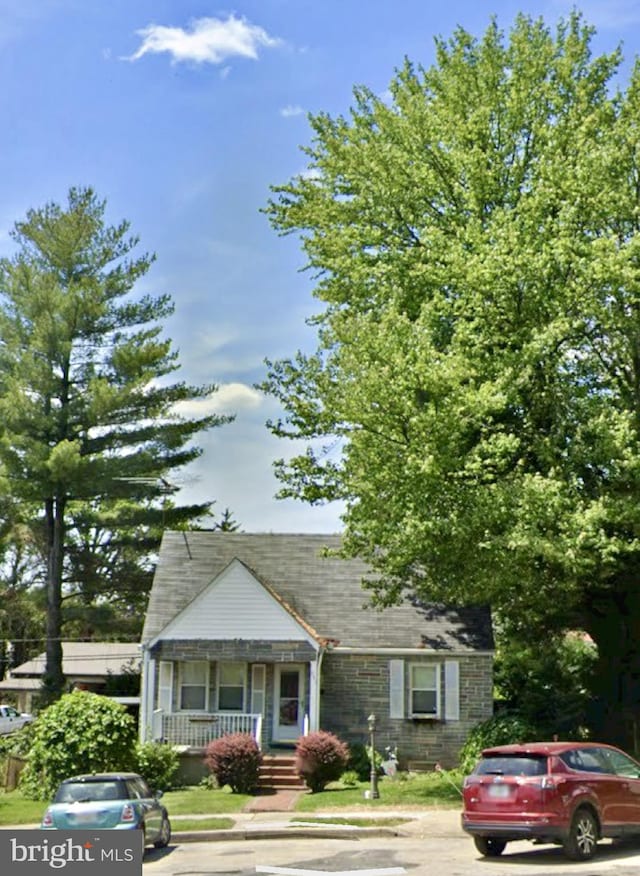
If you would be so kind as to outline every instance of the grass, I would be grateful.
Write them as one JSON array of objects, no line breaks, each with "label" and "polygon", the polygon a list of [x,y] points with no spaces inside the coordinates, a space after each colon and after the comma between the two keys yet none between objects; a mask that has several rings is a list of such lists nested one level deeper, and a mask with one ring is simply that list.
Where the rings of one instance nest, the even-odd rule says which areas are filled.
[{"label": "grass", "polygon": [[[320,810],[363,809],[382,807],[397,807],[401,809],[438,808],[456,808],[460,806],[460,795],[456,788],[462,784],[459,773],[402,774],[394,780],[383,778],[379,781],[379,799],[366,800],[363,793],[370,788],[369,782],[364,782],[352,787],[346,787],[339,783],[332,783],[323,792],[301,795],[294,809],[298,812],[312,812]],[[175,829],[224,829],[230,819],[216,818],[241,811],[252,796],[232,793],[228,788],[214,789],[197,786],[165,792],[163,800],[171,816],[185,816],[208,815],[213,823],[223,821],[218,827],[207,827],[208,820],[194,819],[192,823],[181,820],[176,822]],[[19,790],[0,793],[0,825],[39,824],[47,802],[27,800]]]},{"label": "grass", "polygon": [[210,815],[227,814],[241,811],[246,803],[252,799],[251,795],[243,794],[233,794],[229,788],[215,789],[196,786],[165,792],[162,799],[171,815],[198,815],[205,814]]},{"label": "grass", "polygon": [[46,808],[47,803],[43,801],[35,801],[25,798],[19,790],[7,792],[0,791],[0,826],[6,825],[39,824]]},{"label": "grass", "polygon": [[[399,817],[379,817],[375,818],[357,817],[342,817],[336,816],[314,817],[304,817],[304,822],[310,824],[343,825],[347,825],[359,827],[392,827],[407,823],[410,819]],[[301,818],[293,818],[291,822],[300,822]]]},{"label": "grass", "polygon": [[224,817],[195,819],[181,817],[172,820],[173,833],[189,831],[206,830],[224,830],[232,828],[235,822],[232,818]]},{"label": "grass", "polygon": [[352,787],[346,787],[338,783],[331,783],[323,792],[301,796],[295,807],[296,811],[316,811],[320,809],[357,808],[364,807],[371,808],[392,806],[407,809],[434,808],[458,808],[462,802],[458,789],[461,785],[460,777],[455,773],[430,773],[426,774],[411,774],[404,778],[389,779],[383,778],[378,782],[379,799],[365,799],[364,792],[370,788],[369,782],[362,782]]},{"label": "grass", "polygon": [[[232,794],[229,789],[210,789],[195,787],[166,792],[162,798],[171,816],[176,815],[206,815],[217,816],[240,811],[247,801],[251,799],[251,795]],[[39,824],[47,805],[46,801],[35,801],[27,799],[19,789],[9,792],[0,792],[0,826],[6,825]],[[223,819],[224,823],[219,826],[220,829],[228,827],[231,819]],[[202,820],[195,820],[200,826],[206,823]],[[184,822],[179,821],[180,829],[188,829],[183,827]],[[203,827],[200,829],[216,829]]]}]

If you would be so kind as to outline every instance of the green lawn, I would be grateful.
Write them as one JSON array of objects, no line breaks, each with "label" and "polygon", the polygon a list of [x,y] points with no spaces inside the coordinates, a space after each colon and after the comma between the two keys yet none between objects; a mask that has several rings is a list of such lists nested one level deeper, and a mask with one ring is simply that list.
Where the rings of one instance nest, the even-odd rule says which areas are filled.
[{"label": "green lawn", "polygon": [[[242,810],[245,803],[251,799],[250,795],[233,794],[227,789],[214,790],[196,787],[182,790],[166,792],[162,799],[171,815],[224,815]],[[40,822],[47,805],[46,801],[34,801],[26,799],[19,790],[8,792],[0,792],[0,825],[36,824]],[[231,826],[226,818],[219,827]],[[175,828],[188,829],[183,827],[184,822],[180,822]]]},{"label": "green lawn", "polygon": [[435,808],[458,808],[461,804],[461,797],[458,789],[461,785],[461,778],[455,774],[428,773],[430,774],[412,774],[406,778],[382,779],[378,782],[379,799],[365,799],[365,791],[370,789],[370,783],[360,783],[354,787],[344,787],[339,783],[332,783],[323,792],[303,795],[297,802],[295,811],[309,811],[353,807],[384,807],[395,806],[407,809],[428,807]]},{"label": "green lawn", "polygon": [[214,815],[232,813],[241,811],[246,803],[251,799],[251,795],[241,794],[233,794],[228,788],[218,789],[213,789],[196,786],[173,791],[165,792],[162,799],[171,815],[192,815],[209,814]]},{"label": "green lawn", "polygon": [[34,801],[26,799],[19,790],[8,792],[0,791],[0,825],[39,824],[47,804],[43,801]]},{"label": "green lawn", "polygon": [[[384,778],[379,781],[379,799],[367,800],[363,793],[370,788],[369,783],[360,783],[354,787],[344,787],[339,783],[332,783],[325,791],[314,794],[305,794],[300,797],[295,808],[299,812],[311,812],[325,809],[386,807],[393,806],[404,809],[433,808],[456,808],[460,806],[461,796],[452,783],[459,787],[461,783],[460,776],[454,773],[444,774],[431,773],[413,775],[393,780]],[[215,820],[215,816],[228,815],[241,811],[247,802],[251,799],[250,795],[232,794],[228,788],[212,789],[197,786],[168,792],[163,795],[163,800],[171,816],[210,815]],[[17,790],[9,792],[0,792],[0,825],[27,824],[39,824],[47,802],[28,800]],[[183,826],[186,822],[179,821],[174,824],[175,829],[188,829]],[[205,821],[196,822],[205,830]],[[228,826],[225,819],[220,828]]]},{"label": "green lawn", "polygon": [[180,817],[172,820],[172,828],[174,833],[180,832],[201,830],[224,830],[232,828],[235,822],[232,817],[219,817],[198,819],[184,818]]},{"label": "green lawn", "polygon": [[304,816],[290,819],[293,824],[304,820],[304,823],[324,825],[348,825],[360,827],[392,827],[407,823],[410,819],[399,817],[341,817],[337,816],[311,817]]}]

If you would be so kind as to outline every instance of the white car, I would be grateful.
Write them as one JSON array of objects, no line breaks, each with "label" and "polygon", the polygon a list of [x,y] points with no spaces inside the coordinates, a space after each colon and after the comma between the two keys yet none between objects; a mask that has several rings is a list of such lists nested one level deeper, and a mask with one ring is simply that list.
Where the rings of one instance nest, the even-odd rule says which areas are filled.
[{"label": "white car", "polygon": [[0,707],[0,735],[5,735],[21,728],[34,720],[32,715],[28,713],[19,713],[13,706],[1,704]]}]

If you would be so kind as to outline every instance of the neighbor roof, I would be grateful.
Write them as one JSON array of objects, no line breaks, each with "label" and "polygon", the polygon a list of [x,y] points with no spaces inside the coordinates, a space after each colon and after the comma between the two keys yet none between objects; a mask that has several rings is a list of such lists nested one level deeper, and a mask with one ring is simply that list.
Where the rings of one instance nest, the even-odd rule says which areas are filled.
[{"label": "neighbor roof", "polygon": [[[84,679],[103,678],[110,674],[119,675],[125,670],[140,671],[140,649],[136,643],[107,642],[78,642],[62,641],[63,656],[62,669],[64,675],[71,679],[80,678]],[[46,655],[43,653],[11,670],[9,678],[16,680],[21,678],[40,677],[45,669]]]},{"label": "neighbor roof", "polygon": [[341,647],[430,648],[461,651],[493,650],[490,614],[487,608],[455,608],[405,603],[379,611],[369,605],[369,595],[362,587],[362,580],[371,571],[364,562],[323,555],[324,548],[338,549],[341,536],[308,534],[261,534],[192,531],[164,533],[143,631],[143,641],[147,642],[159,635],[169,622],[218,576],[235,558],[247,566],[255,576],[276,594],[322,638],[336,640]]}]

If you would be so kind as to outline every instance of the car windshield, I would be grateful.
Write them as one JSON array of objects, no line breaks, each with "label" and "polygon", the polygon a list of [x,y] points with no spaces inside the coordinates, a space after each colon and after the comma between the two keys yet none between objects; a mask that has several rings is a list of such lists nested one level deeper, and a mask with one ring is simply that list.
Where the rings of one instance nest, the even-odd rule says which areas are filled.
[{"label": "car windshield", "polygon": [[63,784],[58,790],[54,799],[54,803],[86,802],[93,801],[121,800],[128,799],[124,784],[119,781],[92,781],[90,782],[71,782]]},{"label": "car windshield", "polygon": [[475,770],[475,774],[486,775],[517,776],[535,776],[547,774],[547,761],[545,756],[522,755],[494,756],[490,755],[481,759]]}]

